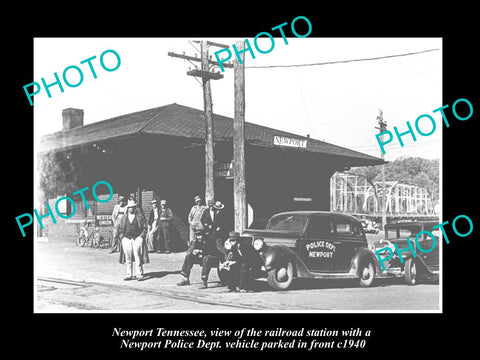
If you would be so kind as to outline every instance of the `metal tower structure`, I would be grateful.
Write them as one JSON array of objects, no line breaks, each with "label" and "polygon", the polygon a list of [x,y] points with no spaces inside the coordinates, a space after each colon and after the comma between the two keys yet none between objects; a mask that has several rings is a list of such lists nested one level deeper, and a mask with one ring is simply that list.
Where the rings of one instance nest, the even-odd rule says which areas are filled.
[{"label": "metal tower structure", "polygon": [[383,186],[383,181],[375,182],[373,185],[368,182],[365,176],[358,174],[342,172],[337,172],[330,179],[330,211],[375,215],[381,215],[380,198],[386,197],[386,212],[390,215],[411,215],[434,214],[434,206],[431,197],[426,188],[414,185],[403,184],[397,181],[385,181],[385,186]]}]

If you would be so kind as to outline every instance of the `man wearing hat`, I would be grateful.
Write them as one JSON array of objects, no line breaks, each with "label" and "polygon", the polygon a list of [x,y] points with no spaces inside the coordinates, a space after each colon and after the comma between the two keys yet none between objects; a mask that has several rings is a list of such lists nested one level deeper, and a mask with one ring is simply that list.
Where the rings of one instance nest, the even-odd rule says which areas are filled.
[{"label": "man wearing hat", "polygon": [[158,221],[159,215],[158,200],[153,198],[152,202],[152,208],[149,215],[148,221],[147,244],[148,249],[150,252],[157,251],[159,247],[158,244]]},{"label": "man wearing hat", "polygon": [[208,200],[208,209],[204,210],[201,220],[204,229],[205,237],[205,241],[203,253],[204,254],[202,262],[202,284],[201,288],[206,288],[210,271],[212,267],[218,266],[219,262],[224,260],[224,254],[219,249],[218,243],[223,241],[226,237],[225,235],[226,231],[226,218],[223,210],[224,206],[220,201]]},{"label": "man wearing hat", "polygon": [[214,237],[215,239],[220,238],[224,239],[226,236],[226,220],[225,215],[223,210],[224,206],[220,201],[208,200],[207,204],[208,208],[204,210],[201,220],[205,234]]},{"label": "man wearing hat", "polygon": [[158,242],[159,242],[159,252],[164,252],[167,254],[171,253],[171,238],[170,229],[171,223],[173,219],[173,213],[171,209],[167,207],[167,203],[166,200],[161,200],[160,203],[159,217],[158,221],[159,237],[161,237]]},{"label": "man wearing hat", "polygon": [[127,210],[125,198],[124,197],[120,195],[118,198],[118,202],[114,207],[112,214],[113,232],[113,244],[110,253],[113,253],[117,251],[119,246],[120,246],[120,239],[118,231],[118,227],[120,223],[121,218],[123,217]]},{"label": "man wearing hat", "polygon": [[183,278],[177,285],[180,286],[190,285],[190,281],[189,279],[192,267],[196,263],[201,263],[203,255],[204,245],[203,230],[197,229],[194,234],[195,235],[194,239],[190,243],[185,256],[184,263],[182,267],[181,274]]},{"label": "man wearing hat", "polygon": [[201,218],[205,209],[205,208],[201,203],[201,197],[197,195],[197,196],[194,197],[195,205],[192,207],[188,216],[188,220],[190,227],[189,237],[190,243],[195,240],[195,234],[196,230],[203,230],[203,226],[201,222]]},{"label": "man wearing hat", "polygon": [[243,262],[243,255],[240,249],[240,242],[239,244],[240,234],[237,232],[231,231],[228,238],[225,243],[228,245],[227,254],[225,261],[219,264],[219,270],[224,274],[225,282],[228,287],[224,291],[230,292],[234,292],[239,291],[241,276],[241,270]]},{"label": "man wearing hat", "polygon": [[140,210],[136,208],[136,204],[133,199],[129,199],[127,206],[127,214],[122,217],[119,227],[119,235],[121,239],[121,249],[119,262],[126,265],[126,276],[123,280],[131,280],[136,279],[140,281],[143,280],[143,264],[149,263],[148,252],[144,239],[146,234],[147,227],[145,218]]}]

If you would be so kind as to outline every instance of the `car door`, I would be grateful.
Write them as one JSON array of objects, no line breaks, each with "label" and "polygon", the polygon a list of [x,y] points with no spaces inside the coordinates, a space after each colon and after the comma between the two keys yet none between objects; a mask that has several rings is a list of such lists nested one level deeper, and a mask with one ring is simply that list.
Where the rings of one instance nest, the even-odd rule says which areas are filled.
[{"label": "car door", "polygon": [[334,263],[333,258],[334,254],[333,249],[332,238],[334,233],[333,228],[333,223],[330,216],[326,215],[319,214],[311,216],[305,233],[305,237],[300,240],[299,253],[302,260],[310,271],[327,272],[334,271]]},{"label": "car door", "polygon": [[[422,231],[429,231],[434,237],[433,239],[429,234],[425,233],[421,234],[418,240],[416,252],[418,258],[420,256],[427,266],[432,270],[438,270],[439,264],[439,242],[438,231],[432,229],[432,227],[427,225],[427,226],[422,227]],[[413,242],[413,239],[410,240]],[[418,249],[421,248],[422,250]]]},{"label": "car door", "polygon": [[352,259],[357,251],[362,247],[366,246],[365,241],[364,233],[361,225],[350,219],[338,217],[333,220],[333,231],[334,231],[332,243],[334,247],[334,254],[333,258],[334,262],[333,267],[333,271],[338,272],[348,272],[350,269]]}]

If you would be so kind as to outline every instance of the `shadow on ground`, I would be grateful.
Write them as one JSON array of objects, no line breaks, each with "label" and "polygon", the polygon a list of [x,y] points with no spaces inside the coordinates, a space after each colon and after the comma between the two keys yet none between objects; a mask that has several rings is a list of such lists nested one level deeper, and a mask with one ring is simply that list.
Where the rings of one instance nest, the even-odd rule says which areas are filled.
[{"label": "shadow on ground", "polygon": [[[356,279],[321,279],[297,278],[293,283],[289,289],[285,292],[296,290],[327,289],[337,289],[360,288],[359,281]],[[398,278],[377,278],[371,287],[383,287],[403,285],[408,286],[402,276]],[[258,279],[253,282],[252,289],[257,292],[273,291],[265,280],[261,279]],[[439,281],[438,275],[431,275],[433,276],[426,277],[420,280],[417,280],[417,284],[438,285]]]},{"label": "shadow on ground", "polygon": [[150,279],[157,279],[162,278],[166,276],[175,274],[179,274],[182,272],[179,270],[177,271],[161,271],[144,273],[144,281],[148,281]]}]

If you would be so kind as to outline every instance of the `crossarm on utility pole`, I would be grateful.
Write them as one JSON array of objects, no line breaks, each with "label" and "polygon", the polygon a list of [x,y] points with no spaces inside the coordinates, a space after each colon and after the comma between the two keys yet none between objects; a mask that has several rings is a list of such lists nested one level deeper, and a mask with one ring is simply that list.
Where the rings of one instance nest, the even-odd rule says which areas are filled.
[{"label": "crossarm on utility pole", "polygon": [[[171,52],[168,52],[168,55],[172,57],[183,58],[181,59],[199,62],[202,62],[202,59],[197,57],[187,55],[179,54]],[[233,68],[234,66],[233,64],[229,63],[224,63],[221,65],[225,68]],[[219,66],[219,63],[216,61],[212,60],[208,60],[208,63],[212,65],[216,65]]]}]

